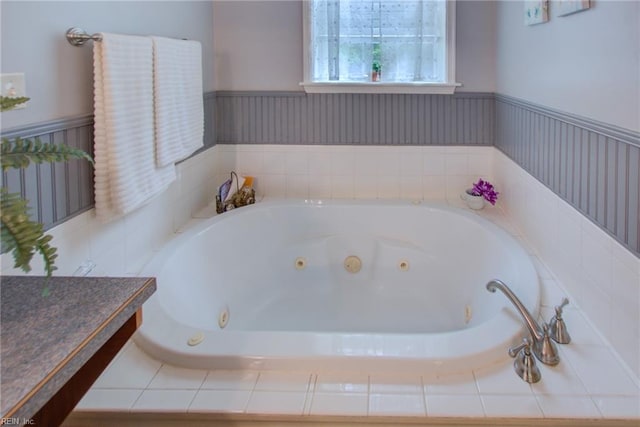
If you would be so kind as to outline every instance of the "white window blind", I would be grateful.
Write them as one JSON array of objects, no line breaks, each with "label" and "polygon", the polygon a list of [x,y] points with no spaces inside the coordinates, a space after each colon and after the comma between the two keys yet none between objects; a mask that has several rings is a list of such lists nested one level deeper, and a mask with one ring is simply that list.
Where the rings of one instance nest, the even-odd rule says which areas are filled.
[{"label": "white window blind", "polygon": [[307,19],[309,28],[308,41],[309,79],[311,83],[363,83],[367,82],[388,83],[450,83],[449,64],[448,40],[447,13],[447,2],[443,0],[310,0]]}]

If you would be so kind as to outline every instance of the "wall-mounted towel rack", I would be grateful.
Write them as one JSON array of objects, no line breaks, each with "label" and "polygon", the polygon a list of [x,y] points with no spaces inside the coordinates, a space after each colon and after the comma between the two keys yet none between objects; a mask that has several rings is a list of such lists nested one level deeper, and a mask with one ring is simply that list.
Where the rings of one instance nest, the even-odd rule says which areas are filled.
[{"label": "wall-mounted towel rack", "polygon": [[72,27],[67,30],[66,35],[67,40],[71,45],[76,46],[81,46],[85,44],[89,40],[97,41],[101,41],[102,39],[101,35],[97,33],[90,35],[84,30],[80,28],[76,27]]},{"label": "wall-mounted towel rack", "polygon": [[[102,37],[100,33],[89,34],[81,28],[77,27],[72,27],[67,30],[66,34],[66,38],[69,43],[74,46],[83,46],[88,40],[97,41],[102,41]],[[183,38],[181,40],[187,40],[189,39]]]}]

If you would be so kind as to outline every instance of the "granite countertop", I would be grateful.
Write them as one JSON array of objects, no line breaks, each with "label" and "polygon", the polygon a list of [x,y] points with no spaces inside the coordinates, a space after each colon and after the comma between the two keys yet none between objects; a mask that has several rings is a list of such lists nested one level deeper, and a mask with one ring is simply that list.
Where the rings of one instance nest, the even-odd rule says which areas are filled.
[{"label": "granite countertop", "polygon": [[0,345],[0,418],[10,417],[29,418],[35,414],[97,351],[142,305],[156,289],[155,278],[125,278],[53,277],[48,282],[49,296],[41,296],[47,278],[26,276],[2,276],[0,283]]}]

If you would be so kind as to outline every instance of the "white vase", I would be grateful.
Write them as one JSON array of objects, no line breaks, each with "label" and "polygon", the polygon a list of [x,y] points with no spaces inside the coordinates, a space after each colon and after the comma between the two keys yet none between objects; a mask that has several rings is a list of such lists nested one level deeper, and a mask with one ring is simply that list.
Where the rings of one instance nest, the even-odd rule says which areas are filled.
[{"label": "white vase", "polygon": [[481,195],[474,195],[472,189],[467,189],[462,195],[463,201],[464,199],[468,207],[472,209],[477,210],[483,209],[485,204],[485,198]]}]

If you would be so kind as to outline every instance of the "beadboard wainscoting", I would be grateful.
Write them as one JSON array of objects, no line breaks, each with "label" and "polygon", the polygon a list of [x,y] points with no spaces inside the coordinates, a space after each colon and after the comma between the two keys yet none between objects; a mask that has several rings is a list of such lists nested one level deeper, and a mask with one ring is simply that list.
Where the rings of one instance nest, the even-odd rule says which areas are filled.
[{"label": "beadboard wainscoting", "polygon": [[[93,171],[91,164],[83,160],[72,159],[67,162],[49,164],[31,165],[27,168],[19,170],[12,169],[2,172],[2,186],[7,188],[11,192],[20,193],[30,204],[33,219],[44,224],[45,229],[49,229],[92,208],[94,204]],[[38,138],[44,143],[64,143],[93,155],[93,114],[74,118],[58,120],[14,129],[2,130],[1,136],[8,139],[21,138]],[[194,156],[215,145],[214,117],[215,113],[215,92],[204,93],[204,145]]]},{"label": "beadboard wainscoting", "polygon": [[303,92],[240,92],[218,91],[217,96],[217,142],[227,144],[292,144],[357,145],[494,145],[495,102],[493,93],[457,93],[453,95],[351,94],[307,94]]},{"label": "beadboard wainscoting", "polygon": [[640,134],[502,95],[496,95],[497,127],[496,146],[519,165],[568,203],[612,236],[635,255],[640,257]]},{"label": "beadboard wainscoting", "polygon": [[[2,172],[2,186],[8,188],[9,192],[21,194],[23,198],[29,201],[32,219],[42,223],[48,229],[92,208],[94,204],[93,179],[93,169],[91,164],[84,160],[72,159],[66,162],[33,164],[24,169],[10,169]],[[93,116],[89,115],[68,120],[64,119],[2,132],[2,138],[12,139],[17,138],[37,138],[44,143],[64,143],[93,155]]]}]

